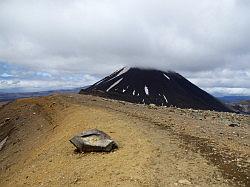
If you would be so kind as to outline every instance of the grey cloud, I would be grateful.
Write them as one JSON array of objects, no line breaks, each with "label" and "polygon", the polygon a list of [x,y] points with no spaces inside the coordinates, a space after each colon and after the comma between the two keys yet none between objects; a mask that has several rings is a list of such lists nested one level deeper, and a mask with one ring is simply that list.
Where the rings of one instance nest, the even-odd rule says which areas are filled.
[{"label": "grey cloud", "polygon": [[[195,0],[186,1],[180,0],[156,0],[152,1],[136,0],[83,0],[64,1],[34,0],[1,0],[0,5],[0,60],[15,64],[26,66],[36,71],[44,71],[53,74],[65,73],[69,74],[80,73],[101,77],[123,66],[141,66],[152,67],[164,70],[170,69],[180,72],[204,88],[219,87],[244,87],[249,88],[249,83],[245,80],[249,79],[250,65],[250,44],[249,40],[250,34],[250,3],[246,0],[205,0],[201,1]],[[240,78],[233,76],[242,71]],[[203,75],[208,74],[205,78],[198,77]],[[220,71],[225,71],[222,77]]]}]

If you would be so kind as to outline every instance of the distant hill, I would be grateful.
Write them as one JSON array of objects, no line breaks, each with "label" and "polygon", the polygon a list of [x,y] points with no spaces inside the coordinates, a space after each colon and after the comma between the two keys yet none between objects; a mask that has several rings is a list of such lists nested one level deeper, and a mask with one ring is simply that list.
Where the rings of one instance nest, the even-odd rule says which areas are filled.
[{"label": "distant hill", "polygon": [[238,113],[245,114],[250,114],[250,98],[247,96],[235,96],[231,97],[231,96],[228,97],[229,96],[225,97],[227,99],[222,100],[226,105],[234,111]]},{"label": "distant hill", "polygon": [[164,72],[159,70],[150,69],[132,68],[128,68],[124,67],[89,87],[80,91],[81,94],[88,94],[97,95],[114,99],[127,101],[135,103],[148,104],[154,104],[158,106],[174,106],[182,108],[189,108],[209,110],[222,111],[232,111],[218,100],[206,92],[190,82],[178,73],[171,71]]},{"label": "distant hill", "polygon": [[225,103],[227,106],[233,110],[238,113],[245,114],[250,114],[250,96],[225,96],[221,97],[218,97],[218,99]]},{"label": "distant hill", "polygon": [[45,96],[50,95],[56,93],[77,93],[79,92],[81,88],[72,88],[74,89],[56,90],[47,91],[35,92],[29,92],[13,93],[1,93],[0,91],[0,102],[10,101],[20,98],[25,98],[32,97]]},{"label": "distant hill", "polygon": [[250,100],[250,96],[223,96],[221,97],[217,97],[218,99],[226,103],[238,102],[241,101]]},{"label": "distant hill", "polygon": [[244,100],[246,101],[241,101],[237,102],[227,103],[228,106],[238,113],[246,114],[250,114],[250,100]]}]

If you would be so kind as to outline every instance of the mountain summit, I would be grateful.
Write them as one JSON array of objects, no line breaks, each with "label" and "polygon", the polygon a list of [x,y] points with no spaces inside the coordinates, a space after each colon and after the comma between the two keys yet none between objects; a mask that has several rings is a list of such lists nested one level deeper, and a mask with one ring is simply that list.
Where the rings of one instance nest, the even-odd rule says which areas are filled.
[{"label": "mountain summit", "polygon": [[80,94],[91,94],[109,98],[114,99],[127,101],[135,103],[148,104],[154,104],[158,106],[174,106],[182,108],[188,108],[209,110],[222,111],[231,111],[228,108],[215,98],[195,85],[190,82],[178,73],[171,71],[164,72],[159,70],[152,69],[132,68],[124,67],[101,80],[89,87],[80,91]]}]

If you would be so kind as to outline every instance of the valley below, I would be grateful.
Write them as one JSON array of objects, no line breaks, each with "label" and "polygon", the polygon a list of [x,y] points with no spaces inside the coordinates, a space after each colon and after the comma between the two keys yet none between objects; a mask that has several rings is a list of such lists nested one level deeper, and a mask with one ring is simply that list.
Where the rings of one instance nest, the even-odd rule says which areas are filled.
[{"label": "valley below", "polygon": [[[109,186],[213,186],[250,186],[250,115],[189,109],[182,109],[174,107],[159,107],[152,105],[136,104],[88,95],[72,94],[55,94],[50,96],[43,97],[19,99],[9,103],[4,103],[0,108],[0,141],[7,139],[0,151],[0,186],[28,185],[33,186],[62,186],[66,185]],[[110,135],[118,143],[119,149],[109,153],[77,153],[74,146],[68,140],[80,132],[96,128],[103,131]]]}]

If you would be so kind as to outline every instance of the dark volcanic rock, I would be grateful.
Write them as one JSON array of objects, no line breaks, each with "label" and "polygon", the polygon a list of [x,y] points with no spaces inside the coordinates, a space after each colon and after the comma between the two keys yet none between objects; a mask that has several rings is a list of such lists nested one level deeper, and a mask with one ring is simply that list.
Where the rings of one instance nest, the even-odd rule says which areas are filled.
[{"label": "dark volcanic rock", "polygon": [[165,72],[151,69],[129,68],[126,67],[119,70],[108,76],[88,88],[80,90],[80,94],[88,94],[97,95],[108,98],[127,101],[135,103],[148,104],[154,104],[158,106],[174,106],[182,108],[189,108],[209,110],[222,111],[232,111],[223,104],[218,100],[209,94],[193,84],[179,74],[171,71]]},{"label": "dark volcanic rock", "polygon": [[70,141],[77,149],[78,151],[83,152],[101,152],[99,151],[109,152],[114,149],[118,147],[115,141],[111,139],[111,137],[105,133],[99,130],[95,129],[91,130],[89,130],[81,133],[73,137]]},{"label": "dark volcanic rock", "polygon": [[236,102],[226,103],[229,107],[233,109],[235,112],[243,114],[250,114],[250,100],[244,100],[246,101],[242,101]]}]

